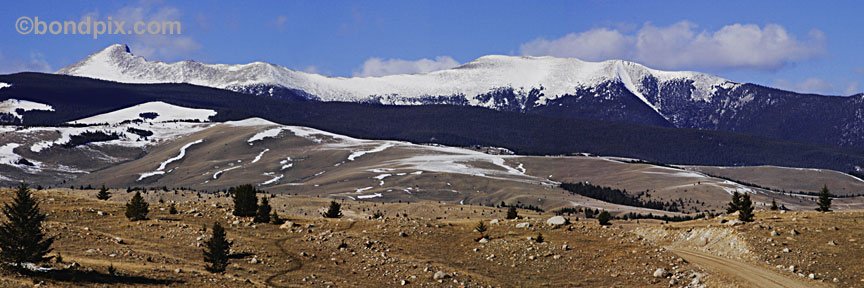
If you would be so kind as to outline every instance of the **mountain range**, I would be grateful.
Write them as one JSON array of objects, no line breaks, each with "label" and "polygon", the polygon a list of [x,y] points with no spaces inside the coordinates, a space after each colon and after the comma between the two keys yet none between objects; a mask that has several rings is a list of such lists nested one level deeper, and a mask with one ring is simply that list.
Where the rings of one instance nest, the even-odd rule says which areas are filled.
[{"label": "mountain range", "polygon": [[330,77],[297,71],[271,64],[259,62],[237,65],[207,64],[191,61],[168,63],[150,61],[135,55],[124,45],[113,45],[61,70],[57,73],[127,83],[186,83],[290,100],[302,100],[370,103],[386,105],[450,105],[471,106],[567,119],[589,119],[666,127],[737,132],[786,141],[861,149],[864,144],[864,94],[848,96],[826,96],[796,93],[748,83],[738,83],[712,75],[695,72],[674,72],[655,70],[636,63],[618,60],[599,62],[588,62],[570,58],[498,56],[484,56],[455,68],[423,74],[394,75],[379,77]]},{"label": "mountain range", "polygon": [[[627,61],[584,62],[573,58],[486,56],[452,69],[423,74],[344,78],[305,73],[266,63],[238,65],[212,65],[189,61],[174,63],[153,62],[132,54],[126,45],[113,45],[53,74],[27,73],[0,75],[0,122],[20,126],[82,127],[103,125],[100,120],[130,113],[129,107],[150,107],[155,111],[138,113],[170,121],[237,121],[256,116],[279,124],[309,127],[357,138],[391,140],[459,146],[501,147],[522,155],[567,155],[579,153],[637,158],[652,162],[723,166],[768,165],[829,169],[860,172],[864,162],[864,103],[864,95],[830,96],[803,94],[732,81],[702,73],[660,71]],[[160,104],[184,107],[170,115],[159,115]],[[211,115],[192,113],[203,109],[217,114]],[[112,135],[102,137],[110,143]]]}]

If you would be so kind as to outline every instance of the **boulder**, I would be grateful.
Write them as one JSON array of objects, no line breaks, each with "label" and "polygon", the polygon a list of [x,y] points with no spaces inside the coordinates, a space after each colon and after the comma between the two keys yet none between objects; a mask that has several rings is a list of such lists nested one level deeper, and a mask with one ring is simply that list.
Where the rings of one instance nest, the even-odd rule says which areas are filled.
[{"label": "boulder", "polygon": [[450,277],[451,276],[442,271],[436,271],[438,272],[434,273],[433,278],[435,280],[442,280]]},{"label": "boulder", "polygon": [[562,216],[554,216],[546,220],[546,224],[552,226],[560,226],[566,224],[567,220],[567,219]]}]

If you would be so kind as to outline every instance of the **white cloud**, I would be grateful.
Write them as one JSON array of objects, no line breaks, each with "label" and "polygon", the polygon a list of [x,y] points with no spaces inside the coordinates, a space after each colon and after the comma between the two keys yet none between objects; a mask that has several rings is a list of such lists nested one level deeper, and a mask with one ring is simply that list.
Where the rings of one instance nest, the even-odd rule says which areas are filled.
[{"label": "white cloud", "polygon": [[803,93],[828,94],[836,94],[837,90],[833,84],[823,79],[814,77],[810,77],[800,81],[793,81],[782,79],[775,80],[772,86],[781,89]]},{"label": "white cloud", "polygon": [[192,38],[188,36],[190,23],[182,20],[182,14],[179,9],[169,6],[160,6],[161,2],[141,0],[136,4],[126,6],[100,17],[98,10],[84,15],[97,19],[103,20],[110,16],[113,20],[126,21],[127,29],[131,29],[131,25],[140,21],[146,22],[155,21],[178,21],[182,24],[180,34],[147,34],[126,36],[133,53],[148,58],[156,58],[167,61],[175,60],[187,56],[191,53],[200,49],[201,45]]},{"label": "white cloud", "polygon": [[273,22],[274,25],[278,28],[282,28],[287,23],[288,19],[288,17],[284,15],[280,15],[276,17],[276,18]]},{"label": "white cloud", "polygon": [[45,59],[43,54],[36,52],[31,52],[28,58],[8,58],[2,53],[0,53],[0,74],[7,74],[21,72],[39,72],[50,73],[54,71],[52,67]]},{"label": "white cloud", "polygon": [[785,28],[776,24],[768,24],[761,27],[754,24],[731,24],[714,31],[700,30],[691,22],[684,21],[663,27],[647,23],[633,33],[628,34],[615,29],[601,28],[566,35],[560,38],[551,40],[540,38],[521,45],[521,54],[535,56],[546,55],[562,57],[575,57],[593,61],[611,59],[624,59],[636,61],[654,67],[668,69],[739,69],[776,70],[794,62],[810,59],[821,55],[825,49],[825,36],[820,30],[812,30],[803,41],[787,32]]},{"label": "white cloud", "polygon": [[860,87],[860,82],[856,81],[851,81],[853,82],[848,83],[844,92],[844,95],[851,95],[855,94],[862,93],[862,91]]},{"label": "white cloud", "polygon": [[305,67],[304,67],[302,71],[307,73],[320,74],[321,74],[320,70],[317,66],[313,65],[309,65]]},{"label": "white cloud", "polygon": [[409,74],[426,73],[434,71],[452,68],[461,64],[450,56],[440,56],[433,59],[406,60],[400,59],[391,59],[371,58],[366,60],[360,70],[354,73],[354,76],[368,77],[398,74]]},{"label": "white cloud", "polygon": [[601,28],[578,33],[571,33],[557,39],[549,40],[541,38],[532,41],[521,45],[520,49],[523,55],[547,55],[561,57],[573,57],[590,61],[598,61],[616,58],[620,58],[628,53],[634,42],[633,38],[625,35],[616,30]]}]

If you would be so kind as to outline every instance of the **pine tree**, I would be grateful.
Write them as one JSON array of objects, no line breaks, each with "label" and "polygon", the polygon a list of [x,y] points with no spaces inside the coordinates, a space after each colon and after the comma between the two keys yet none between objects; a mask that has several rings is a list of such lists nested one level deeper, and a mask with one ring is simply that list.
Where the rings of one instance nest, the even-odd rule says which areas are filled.
[{"label": "pine tree", "polygon": [[107,200],[111,198],[111,194],[104,184],[98,193],[97,192],[96,198],[100,200]]},{"label": "pine tree", "polygon": [[143,198],[139,192],[136,192],[132,198],[126,205],[126,210],[125,215],[129,220],[133,221],[146,220],[149,212],[149,205]]},{"label": "pine tree", "polygon": [[257,208],[257,212],[252,222],[259,223],[269,223],[271,219],[270,218],[271,211],[272,209],[270,205],[269,206],[269,201],[267,197],[262,197],[261,203]]},{"label": "pine tree", "polygon": [[828,212],[832,211],[830,209],[833,195],[831,194],[829,188],[828,190],[827,185],[824,185],[819,194],[819,197],[817,201],[818,207],[816,210],[822,212]]},{"label": "pine tree", "polygon": [[212,230],[212,237],[205,242],[205,250],[203,251],[204,257],[204,261],[208,264],[204,267],[208,272],[215,273],[224,272],[228,264],[229,255],[232,244],[226,238],[226,234],[224,228],[218,223],[214,223]]},{"label": "pine tree", "polygon": [[727,209],[727,213],[731,214],[736,212],[740,210],[741,206],[741,195],[739,192],[735,191],[732,196],[732,199]]},{"label": "pine tree", "polygon": [[746,193],[741,196],[741,198],[738,211],[739,213],[738,217],[740,221],[747,222],[751,222],[754,220],[754,216],[753,212],[754,208],[751,200],[749,194]]},{"label": "pine tree", "polygon": [[253,217],[256,215],[258,208],[258,200],[256,194],[257,192],[254,186],[247,184],[245,185],[241,185],[233,189],[234,210],[233,215],[240,217]]},{"label": "pine tree", "polygon": [[779,208],[777,204],[775,199],[772,199],[772,201],[771,205],[770,210],[774,211],[779,210]]},{"label": "pine tree", "polygon": [[171,203],[169,207],[169,214],[174,215],[174,214],[178,214],[178,209],[177,211],[175,203]]},{"label": "pine tree", "polygon": [[340,218],[342,217],[341,208],[341,204],[340,204],[335,201],[331,201],[330,205],[328,209],[325,213],[321,214],[326,218]]},{"label": "pine tree", "polygon": [[506,219],[510,220],[519,218],[518,217],[518,212],[515,206],[510,206],[508,209],[506,216]]},{"label": "pine tree", "polygon": [[281,218],[275,210],[274,210],[270,218],[271,219],[271,223],[277,225],[281,225],[285,223],[285,220]]},{"label": "pine tree", "polygon": [[545,240],[542,234],[540,233],[539,232],[536,238],[535,237],[535,242],[538,243],[543,243]]},{"label": "pine tree", "polygon": [[54,241],[54,237],[46,237],[42,229],[42,223],[46,219],[46,215],[40,212],[38,204],[32,195],[27,184],[21,183],[18,187],[13,202],[5,204],[2,211],[8,221],[0,224],[0,258],[3,262],[15,264],[17,268],[22,268],[22,263],[40,263],[51,258],[45,256],[52,251],[50,247]]},{"label": "pine tree", "polygon": [[597,215],[598,223],[603,226],[610,225],[611,215],[610,213],[604,210]]},{"label": "pine tree", "polygon": [[476,225],[474,231],[481,233],[481,234],[487,231],[488,229],[484,222],[482,221],[480,221],[477,226]]}]

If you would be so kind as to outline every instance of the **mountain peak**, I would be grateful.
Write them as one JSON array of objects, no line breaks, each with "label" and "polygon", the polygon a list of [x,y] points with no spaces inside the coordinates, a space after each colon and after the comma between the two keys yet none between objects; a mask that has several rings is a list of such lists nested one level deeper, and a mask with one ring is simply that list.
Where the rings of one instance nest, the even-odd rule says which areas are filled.
[{"label": "mountain peak", "polygon": [[[385,104],[414,103],[428,97],[462,97],[469,105],[496,108],[498,104],[488,101],[484,95],[502,88],[511,88],[518,91],[530,91],[536,88],[544,90],[540,100],[528,105],[544,105],[547,101],[574,94],[579,87],[596,87],[610,81],[616,81],[626,84],[626,88],[638,96],[649,93],[665,83],[682,82],[693,100],[709,101],[717,87],[735,83],[715,76],[693,72],[670,72],[651,69],[640,64],[622,60],[595,62],[584,61],[576,58],[561,58],[546,56],[525,56],[487,55],[455,68],[422,74],[404,74],[379,77],[330,77],[302,72],[269,63],[259,62],[238,65],[208,64],[191,61],[168,63],[147,60],[142,57],[133,55],[127,45],[117,44],[108,47],[71,66],[62,69],[57,73],[128,83],[184,83],[261,94],[260,88],[270,86],[298,90],[323,101],[378,102]],[[659,112],[658,99],[640,97],[646,104]]]}]

